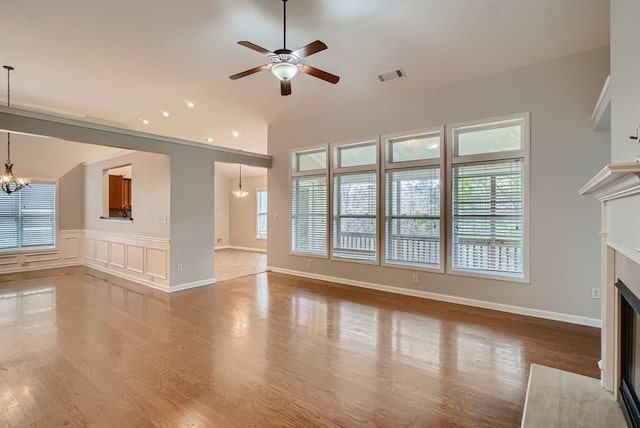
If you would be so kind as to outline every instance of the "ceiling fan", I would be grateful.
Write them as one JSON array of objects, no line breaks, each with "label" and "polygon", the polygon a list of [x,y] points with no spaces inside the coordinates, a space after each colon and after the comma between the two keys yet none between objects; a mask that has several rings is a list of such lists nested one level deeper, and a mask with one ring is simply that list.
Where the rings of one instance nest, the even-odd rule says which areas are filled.
[{"label": "ceiling fan", "polygon": [[230,79],[235,80],[266,70],[271,70],[274,75],[280,80],[281,90],[281,96],[291,95],[291,80],[300,72],[304,73],[323,80],[333,84],[338,83],[340,77],[303,63],[302,59],[324,50],[328,48],[321,40],[317,40],[305,46],[293,51],[286,48],[286,4],[287,0],[283,0],[283,48],[272,52],[248,41],[239,41],[238,44],[268,56],[272,62],[230,76]]}]

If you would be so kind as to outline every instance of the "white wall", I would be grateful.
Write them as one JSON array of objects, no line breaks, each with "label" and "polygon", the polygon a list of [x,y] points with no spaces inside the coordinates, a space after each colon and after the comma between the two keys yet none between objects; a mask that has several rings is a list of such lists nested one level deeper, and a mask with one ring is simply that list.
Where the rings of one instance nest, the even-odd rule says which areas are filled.
[{"label": "white wall", "polygon": [[257,232],[257,198],[256,193],[258,189],[267,189],[267,175],[255,177],[243,177],[242,182],[243,190],[250,192],[245,198],[239,199],[232,195],[230,192],[238,187],[238,178],[233,178],[228,180],[229,192],[229,215],[230,245],[236,247],[248,248],[262,250],[266,250],[267,246],[266,240],[256,238]]},{"label": "white wall", "polygon": [[[594,132],[591,127],[590,116],[602,84],[609,72],[609,48],[601,48],[409,96],[395,96],[387,94],[385,98],[362,100],[362,104],[340,108],[329,114],[293,121],[276,122],[269,127],[268,152],[275,159],[269,173],[269,236],[268,265],[280,268],[454,296],[599,319],[600,310],[599,301],[590,299],[591,287],[599,287],[599,207],[595,199],[578,196],[577,191],[607,160],[609,155],[608,134]],[[306,258],[289,255],[289,149],[370,137],[383,133],[398,132],[445,124],[493,117],[526,111],[531,111],[531,284],[523,284],[430,273],[419,273],[419,285],[411,285],[412,270],[408,270],[316,259],[311,268],[307,267]]]}]

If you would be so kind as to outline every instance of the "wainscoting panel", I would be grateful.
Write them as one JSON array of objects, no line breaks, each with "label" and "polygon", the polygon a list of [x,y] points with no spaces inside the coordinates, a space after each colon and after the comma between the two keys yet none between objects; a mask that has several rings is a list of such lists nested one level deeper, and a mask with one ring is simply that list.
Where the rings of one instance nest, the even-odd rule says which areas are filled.
[{"label": "wainscoting panel", "polygon": [[19,256],[14,254],[10,254],[12,255],[6,255],[0,256],[0,266],[14,266],[19,264]]},{"label": "wainscoting panel", "polygon": [[168,251],[162,248],[146,247],[146,274],[154,277],[159,278],[166,280],[167,279]]},{"label": "wainscoting panel", "polygon": [[95,244],[94,239],[86,238],[84,238],[84,258],[90,260],[95,260]]},{"label": "wainscoting panel", "polygon": [[43,269],[79,265],[83,265],[164,291],[169,291],[169,271],[170,242],[168,238],[157,238],[84,230],[59,230],[57,248],[49,248],[40,250],[0,253],[0,273],[8,273]]},{"label": "wainscoting panel", "polygon": [[144,274],[144,246],[130,244],[126,244],[126,261],[125,265],[127,270],[135,272],[140,274]]},{"label": "wainscoting panel", "polygon": [[9,273],[77,265],[82,264],[82,259],[79,245],[82,241],[83,231],[79,230],[60,230],[58,236],[57,248],[53,248],[35,249],[10,253],[5,253],[0,256],[0,273]]},{"label": "wainscoting panel", "polygon": [[106,264],[109,264],[109,241],[101,239],[94,239],[95,250],[95,261]]},{"label": "wainscoting panel", "polygon": [[125,244],[120,242],[116,242],[110,241],[110,254],[109,265],[114,267],[121,268],[125,268]]},{"label": "wainscoting panel", "polygon": [[134,235],[116,234],[88,230],[84,231],[86,243],[93,242],[94,255],[86,251],[83,259],[84,265],[164,291],[169,291],[169,256],[170,240],[163,238],[151,238]]},{"label": "wainscoting panel", "polygon": [[27,253],[23,254],[23,263],[41,262],[50,261],[56,261],[60,259],[60,251],[48,251],[50,252]]},{"label": "wainscoting panel", "polygon": [[80,239],[76,236],[65,236],[61,238],[64,256],[64,259],[76,259],[80,257]]}]

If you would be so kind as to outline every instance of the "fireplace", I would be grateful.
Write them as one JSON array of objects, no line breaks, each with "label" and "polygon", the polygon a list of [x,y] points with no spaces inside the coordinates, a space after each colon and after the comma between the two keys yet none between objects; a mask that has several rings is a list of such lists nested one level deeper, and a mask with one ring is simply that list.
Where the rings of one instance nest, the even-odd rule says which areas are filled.
[{"label": "fireplace", "polygon": [[615,284],[621,296],[620,303],[620,326],[621,330],[620,367],[620,377],[619,400],[629,426],[636,428],[640,427],[640,402],[637,396],[640,385],[640,299],[619,279]]}]

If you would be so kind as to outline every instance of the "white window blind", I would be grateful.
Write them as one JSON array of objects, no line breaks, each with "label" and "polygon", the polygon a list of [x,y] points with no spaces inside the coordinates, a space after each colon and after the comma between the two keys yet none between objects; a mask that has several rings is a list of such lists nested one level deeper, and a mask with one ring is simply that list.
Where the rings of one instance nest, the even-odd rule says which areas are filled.
[{"label": "white window blind", "polygon": [[440,167],[427,168],[390,171],[386,173],[385,206],[385,262],[394,264],[413,265],[425,267],[440,267]]},{"label": "white window blind", "polygon": [[267,209],[267,190],[259,190],[256,192],[257,198],[257,239],[267,239],[267,222],[268,218]]},{"label": "white window blind", "polygon": [[293,177],[291,195],[291,249],[293,253],[327,256],[327,184],[326,175],[316,176]]},{"label": "white window blind", "polygon": [[32,247],[44,247],[55,246],[56,234],[56,185],[51,183],[33,183],[29,186],[11,195],[0,193],[0,250],[22,249]]},{"label": "white window blind", "polygon": [[485,163],[453,165],[452,170],[452,265],[454,269],[523,276],[524,208],[524,171],[522,158]]},{"label": "white window blind", "polygon": [[376,220],[377,204],[377,174],[373,172],[362,172],[364,173],[343,174],[334,176],[333,201],[333,257],[373,261],[377,260],[377,224]]}]

